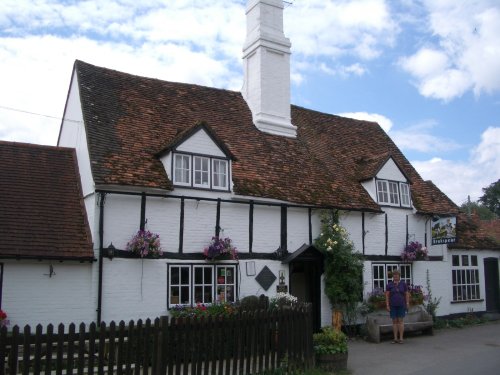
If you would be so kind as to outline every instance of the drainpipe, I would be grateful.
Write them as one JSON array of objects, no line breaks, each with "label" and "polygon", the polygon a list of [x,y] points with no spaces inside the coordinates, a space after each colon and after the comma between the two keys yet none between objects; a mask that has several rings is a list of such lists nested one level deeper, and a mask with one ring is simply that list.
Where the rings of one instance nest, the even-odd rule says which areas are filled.
[{"label": "drainpipe", "polygon": [[98,199],[98,205],[100,209],[99,214],[99,258],[98,289],[97,314],[97,324],[99,327],[101,322],[102,302],[103,277],[103,252],[104,216],[104,205],[106,193],[101,192]]}]

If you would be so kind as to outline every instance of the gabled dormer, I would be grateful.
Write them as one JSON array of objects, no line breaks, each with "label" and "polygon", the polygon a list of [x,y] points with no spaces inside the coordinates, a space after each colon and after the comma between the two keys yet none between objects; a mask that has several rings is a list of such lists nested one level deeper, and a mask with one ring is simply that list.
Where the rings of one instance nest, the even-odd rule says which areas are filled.
[{"label": "gabled dormer", "polygon": [[397,163],[391,155],[386,158],[378,161],[372,161],[370,166],[371,172],[361,183],[373,199],[381,206],[389,206],[405,208],[411,208],[412,206],[410,186],[411,182],[405,172]]},{"label": "gabled dormer", "polygon": [[172,143],[159,153],[157,155],[163,164],[166,172],[175,189],[176,188],[189,188],[222,191],[231,191],[231,163],[234,157],[222,141],[220,141],[216,135],[205,122],[200,122],[189,129],[181,133],[174,139]]}]

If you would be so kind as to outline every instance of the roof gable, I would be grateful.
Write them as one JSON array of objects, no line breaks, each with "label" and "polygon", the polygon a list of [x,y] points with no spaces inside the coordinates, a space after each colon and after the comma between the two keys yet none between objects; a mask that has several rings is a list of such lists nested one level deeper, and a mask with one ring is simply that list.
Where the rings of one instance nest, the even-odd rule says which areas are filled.
[{"label": "roof gable", "polygon": [[157,156],[161,157],[167,153],[173,151],[177,151],[193,153],[200,153],[209,155],[234,159],[234,157],[230,151],[208,125],[206,122],[201,121],[192,127],[181,133],[163,150],[158,153]]},{"label": "roof gable", "polygon": [[73,149],[0,141],[0,213],[0,258],[19,258],[93,260],[93,252],[90,231],[83,201],[75,152]]}]

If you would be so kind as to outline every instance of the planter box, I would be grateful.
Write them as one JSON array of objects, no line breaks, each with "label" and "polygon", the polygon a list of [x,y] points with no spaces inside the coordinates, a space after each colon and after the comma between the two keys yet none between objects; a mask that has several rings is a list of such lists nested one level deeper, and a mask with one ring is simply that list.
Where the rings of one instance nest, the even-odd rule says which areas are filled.
[{"label": "planter box", "polygon": [[337,353],[335,354],[316,354],[315,361],[316,359],[316,366],[327,372],[335,372],[347,369],[348,353]]}]

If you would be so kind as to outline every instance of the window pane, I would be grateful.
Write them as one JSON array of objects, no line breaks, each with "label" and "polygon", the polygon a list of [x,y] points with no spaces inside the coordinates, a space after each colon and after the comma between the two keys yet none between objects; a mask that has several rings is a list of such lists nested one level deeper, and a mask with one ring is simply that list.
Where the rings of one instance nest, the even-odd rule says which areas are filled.
[{"label": "window pane", "polygon": [[214,159],[213,162],[213,183],[214,187],[219,188],[226,188],[227,186],[227,161]]},{"label": "window pane", "polygon": [[181,289],[181,304],[189,304],[189,286],[183,286],[179,289]]},{"label": "window pane", "polygon": [[203,282],[203,268],[195,268],[194,271],[194,283],[197,284],[202,284]]},{"label": "window pane", "polygon": [[462,266],[469,266],[469,260],[468,255],[462,255]]},{"label": "window pane", "polygon": [[211,284],[212,282],[212,268],[204,268],[204,283],[207,284]]},{"label": "window pane", "polygon": [[180,155],[176,154],[174,158],[175,158],[174,165],[174,182],[179,183],[190,183],[190,157],[187,155]]},{"label": "window pane", "polygon": [[189,285],[189,268],[187,267],[182,267],[181,272],[181,284],[184,285]]},{"label": "window pane", "polygon": [[387,203],[389,202],[388,195],[387,181],[381,180],[379,180],[378,182],[377,180],[378,199],[380,203]]},{"label": "window pane", "polygon": [[172,267],[170,268],[171,284],[179,284],[179,268],[177,267]]},{"label": "window pane", "polygon": [[389,182],[390,204],[399,204],[399,200],[398,183],[394,182]]},{"label": "window pane", "polygon": [[477,256],[476,255],[472,255],[471,258],[471,266],[478,266]]},{"label": "window pane", "polygon": [[452,258],[452,265],[455,266],[460,266],[460,259],[458,255],[453,255]]}]

